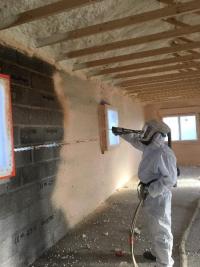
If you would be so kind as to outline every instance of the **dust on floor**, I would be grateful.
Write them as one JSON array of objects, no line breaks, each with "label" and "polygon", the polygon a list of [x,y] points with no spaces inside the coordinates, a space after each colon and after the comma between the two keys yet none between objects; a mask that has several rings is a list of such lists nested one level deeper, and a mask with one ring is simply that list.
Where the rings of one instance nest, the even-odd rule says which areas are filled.
[{"label": "dust on floor", "polygon": [[[128,185],[117,192],[106,201],[95,213],[73,230],[67,234],[64,238],[48,251],[45,253],[33,264],[29,267],[83,267],[108,267],[121,266],[119,267],[131,266],[131,260],[129,240],[129,228],[133,213],[138,201],[136,191],[132,185]],[[200,169],[192,169],[190,173],[187,169],[183,169],[182,175],[179,181],[179,187],[173,190],[172,221],[174,238],[174,244],[173,255],[175,262],[175,267],[178,267],[180,263],[179,254],[179,246],[184,232],[187,227],[194,212],[198,198],[200,197],[200,182],[199,178],[200,174]],[[135,253],[138,264],[142,267],[146,267],[155,266],[155,264],[151,264],[143,259],[142,255],[145,249],[151,248],[151,244],[149,234],[147,230],[147,223],[142,212],[138,222],[138,228],[142,231],[136,244]],[[194,267],[199,258],[200,246],[198,252],[196,246],[191,243],[191,249],[199,253],[193,254],[189,267]],[[198,222],[193,230],[192,234],[199,237]]]}]

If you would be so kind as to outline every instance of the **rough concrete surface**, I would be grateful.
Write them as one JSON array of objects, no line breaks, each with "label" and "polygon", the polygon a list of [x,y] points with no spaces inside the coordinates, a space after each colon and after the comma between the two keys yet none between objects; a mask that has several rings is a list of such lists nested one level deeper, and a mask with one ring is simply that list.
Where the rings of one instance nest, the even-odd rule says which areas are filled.
[{"label": "rough concrete surface", "polygon": [[[120,266],[131,266],[131,258],[129,244],[129,227],[131,220],[132,214],[138,202],[136,192],[132,184],[130,184],[119,190],[104,203],[91,217],[84,221],[78,226],[70,232],[58,243],[33,264],[29,267],[51,267],[56,266],[62,267],[66,266],[99,267],[105,266],[109,267]],[[188,171],[183,168],[183,174],[179,181],[179,187],[173,191],[173,203],[172,214],[174,241],[174,245],[173,256],[175,260],[175,267],[179,267],[179,247],[182,236],[189,223],[195,209],[195,205],[200,195],[200,182],[198,178],[200,174],[199,168],[196,168],[190,177],[187,176]],[[142,231],[136,244],[135,253],[139,266],[155,266],[143,260],[142,255],[144,249],[151,248],[151,244],[147,230],[146,222],[143,212],[138,220],[138,228]],[[191,267],[197,267],[196,262],[200,257],[194,253],[189,265]],[[198,222],[191,233],[198,238]],[[190,249],[197,253],[195,243],[191,243]],[[116,251],[122,251],[122,257],[116,256]]]}]

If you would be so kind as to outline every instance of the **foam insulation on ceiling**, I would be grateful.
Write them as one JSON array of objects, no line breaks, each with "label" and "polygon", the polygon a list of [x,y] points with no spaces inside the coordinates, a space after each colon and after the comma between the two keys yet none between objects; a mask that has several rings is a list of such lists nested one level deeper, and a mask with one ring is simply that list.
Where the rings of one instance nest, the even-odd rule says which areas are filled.
[{"label": "foam insulation on ceiling", "polygon": [[[19,26],[3,31],[4,35],[16,40],[24,43],[29,47],[34,48],[36,38],[40,38],[45,36],[49,36],[54,33],[60,32],[64,32],[114,19],[141,13],[160,8],[162,5],[156,0],[107,0],[99,3],[66,12],[33,22]],[[122,29],[83,38],[54,45],[50,47],[39,49],[41,53],[43,52],[49,54],[50,57],[56,57],[63,51],[69,51],[95,45],[102,44],[124,39],[137,37],[138,36],[170,29],[174,27],[164,22],[162,27],[160,21],[153,21],[148,23],[122,28]],[[4,18],[7,16],[13,15],[24,11],[44,5],[44,1],[38,0],[28,0],[12,1],[2,0],[0,6],[2,15],[0,17]],[[104,54],[91,56],[93,59],[109,55],[119,55],[119,51],[113,51]],[[121,54],[134,51],[132,47],[120,50]],[[74,62],[78,62],[81,60],[77,59],[75,60],[67,60],[66,64],[70,64]],[[143,49],[143,45],[140,47],[134,48],[135,51]],[[45,1],[45,5],[56,1],[47,0],[49,1]],[[87,56],[83,58],[85,61],[92,58]]]},{"label": "foam insulation on ceiling", "polygon": [[[168,6],[157,0],[103,0],[102,2],[96,3],[76,9],[65,12],[42,19],[5,30],[0,32],[0,40],[8,39],[23,45],[39,55],[54,60],[62,53],[70,51],[104,44],[136,37],[143,36],[175,29],[178,27],[162,20],[155,20],[144,23],[134,25],[111,31],[65,42],[63,42],[42,48],[36,48],[36,42],[37,38],[42,38],[50,36],[55,33],[63,33],[72,30],[77,29],[115,19],[126,17],[132,15],[138,14]],[[134,46],[84,56],[73,59],[67,59],[59,63],[64,69],[73,70],[73,63],[80,63],[98,59],[116,56],[164,47],[170,47],[172,39],[167,39]],[[0,0],[0,21],[8,17],[13,16],[21,12],[42,6],[56,2],[59,0]],[[173,57],[173,55],[161,55],[157,56],[132,60],[124,62],[110,64],[109,67],[122,66],[128,64],[168,58]],[[196,14],[178,15],[176,18],[182,22],[192,25],[200,24],[200,15]],[[192,40],[198,41],[200,38],[199,33],[187,36]],[[188,2],[191,0],[176,0],[175,3],[183,3]],[[101,66],[93,69],[103,69],[108,66]],[[187,52],[180,52],[179,55],[187,55]],[[100,78],[109,81],[109,76]],[[89,68],[85,73],[92,71]],[[198,48],[194,51],[200,51]],[[177,73],[176,70],[171,73]]]}]

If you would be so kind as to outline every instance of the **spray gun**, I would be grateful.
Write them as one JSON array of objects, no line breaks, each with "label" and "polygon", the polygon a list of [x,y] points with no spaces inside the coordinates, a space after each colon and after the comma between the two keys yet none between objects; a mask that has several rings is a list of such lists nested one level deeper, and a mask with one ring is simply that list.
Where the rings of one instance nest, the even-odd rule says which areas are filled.
[{"label": "spray gun", "polygon": [[128,134],[132,133],[137,134],[139,135],[143,133],[143,131],[141,130],[134,130],[125,128],[117,127],[112,127],[112,132],[115,134],[119,135]]}]

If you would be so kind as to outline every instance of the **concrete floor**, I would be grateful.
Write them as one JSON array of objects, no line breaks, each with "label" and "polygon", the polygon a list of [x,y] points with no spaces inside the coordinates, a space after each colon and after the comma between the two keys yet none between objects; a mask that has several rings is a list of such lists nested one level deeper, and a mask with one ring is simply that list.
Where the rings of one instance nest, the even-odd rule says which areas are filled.
[{"label": "concrete floor", "polygon": [[[73,267],[108,267],[121,266],[119,267],[132,266],[129,245],[129,227],[131,220],[132,214],[138,202],[136,193],[131,183],[125,187],[121,189],[112,196],[93,214],[88,219],[84,221],[75,229],[67,234],[60,242],[40,257],[31,267],[62,267],[66,266]],[[179,257],[179,247],[182,236],[190,221],[195,209],[197,201],[200,196],[200,168],[191,168],[190,170],[186,169],[182,169],[182,175],[179,181],[179,187],[173,191],[173,208],[172,212],[174,243],[174,248],[173,255],[175,262],[175,267],[180,266]],[[138,239],[135,250],[136,259],[140,267],[155,266],[146,261],[141,257],[146,248],[151,248],[151,244],[147,230],[144,214],[142,213],[139,218],[138,227],[142,232]],[[200,259],[199,220],[194,225],[186,243],[186,251],[191,253],[188,255],[189,267],[196,267]],[[122,257],[116,256],[118,250],[123,252]],[[199,247],[197,248],[196,243]]]}]

